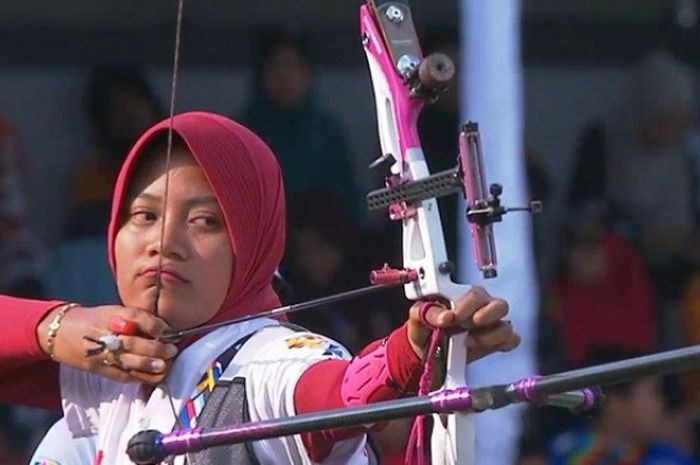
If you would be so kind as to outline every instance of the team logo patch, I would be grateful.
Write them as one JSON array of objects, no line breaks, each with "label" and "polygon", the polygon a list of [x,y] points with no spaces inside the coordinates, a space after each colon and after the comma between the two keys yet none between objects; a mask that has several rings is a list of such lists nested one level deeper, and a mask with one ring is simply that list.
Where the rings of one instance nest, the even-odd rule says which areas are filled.
[{"label": "team logo patch", "polygon": [[326,356],[330,356],[335,358],[339,358],[341,359],[345,357],[345,353],[343,349],[339,346],[335,344],[329,343],[328,342],[326,348],[322,355]]},{"label": "team logo patch", "polygon": [[318,336],[309,334],[305,334],[305,335],[290,337],[285,340],[287,344],[288,349],[297,349],[304,348],[319,349],[323,348],[326,344],[326,342]]}]

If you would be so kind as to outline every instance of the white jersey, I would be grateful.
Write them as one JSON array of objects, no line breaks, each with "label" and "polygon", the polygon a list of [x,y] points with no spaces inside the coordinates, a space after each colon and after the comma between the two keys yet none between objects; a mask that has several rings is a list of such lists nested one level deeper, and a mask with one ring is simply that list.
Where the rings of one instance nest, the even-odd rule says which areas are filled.
[{"label": "white jersey", "polygon": [[[176,359],[167,378],[167,386],[159,385],[149,394],[145,385],[120,383],[65,366],[61,367],[61,383],[64,417],[47,435],[38,448],[31,463],[65,465],[126,465],[131,463],[126,454],[127,441],[137,432],[147,429],[169,432],[176,427],[175,411],[180,419],[176,426],[195,427],[197,416],[203,406],[197,395],[207,384],[213,389],[212,362],[233,343],[257,331],[242,347],[230,363],[227,374],[245,378],[246,393],[250,420],[255,421],[295,416],[294,389],[300,377],[308,367],[319,361],[329,359],[350,359],[350,353],[336,342],[313,333],[292,331],[273,320],[264,319],[220,328],[202,338],[184,350]],[[254,453],[261,464],[312,464],[300,437],[294,436],[253,442]],[[364,465],[368,463],[365,435],[357,437],[338,442],[324,464]],[[184,464],[185,457],[178,457],[174,464]]]}]

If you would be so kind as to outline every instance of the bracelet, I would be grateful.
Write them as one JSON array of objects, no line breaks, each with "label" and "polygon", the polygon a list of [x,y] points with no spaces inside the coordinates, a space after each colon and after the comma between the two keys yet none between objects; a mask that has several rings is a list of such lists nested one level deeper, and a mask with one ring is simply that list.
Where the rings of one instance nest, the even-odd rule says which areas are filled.
[{"label": "bracelet", "polygon": [[60,328],[62,320],[67,313],[71,309],[80,306],[76,303],[69,303],[61,306],[58,312],[54,316],[51,322],[48,326],[47,337],[47,353],[51,359],[56,360],[54,353],[55,340],[57,333]]}]

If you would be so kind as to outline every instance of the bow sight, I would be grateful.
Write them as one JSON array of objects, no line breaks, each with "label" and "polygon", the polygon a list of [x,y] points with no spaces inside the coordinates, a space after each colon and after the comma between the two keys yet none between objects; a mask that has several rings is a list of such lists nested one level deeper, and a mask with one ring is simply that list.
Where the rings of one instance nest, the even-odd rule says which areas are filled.
[{"label": "bow sight", "polygon": [[[501,184],[490,184],[487,196],[478,123],[469,122],[462,127],[459,136],[459,151],[457,167],[415,180],[406,180],[399,175],[392,175],[386,178],[386,188],[372,191],[367,196],[367,203],[369,210],[388,208],[391,220],[399,220],[413,214],[415,210],[412,205],[423,200],[442,197],[461,192],[467,203],[466,216],[471,225],[477,264],[486,279],[496,277],[496,258],[492,224],[501,221],[506,212],[525,211],[532,213],[542,212],[542,203],[538,201],[531,201],[528,207],[505,207],[501,205],[500,196],[503,190]],[[370,166],[378,166],[379,159]]]}]

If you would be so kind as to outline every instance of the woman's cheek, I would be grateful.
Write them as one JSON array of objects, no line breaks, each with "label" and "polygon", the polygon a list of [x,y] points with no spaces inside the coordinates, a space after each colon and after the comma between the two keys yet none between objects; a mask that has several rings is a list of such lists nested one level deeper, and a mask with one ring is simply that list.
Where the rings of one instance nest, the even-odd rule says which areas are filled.
[{"label": "woman's cheek", "polygon": [[137,302],[136,299],[138,297],[135,267],[138,260],[136,237],[129,233],[128,226],[124,226],[119,231],[115,239],[115,248],[114,252],[116,273],[115,274],[118,293],[123,304],[129,306],[140,306],[142,302]]}]

